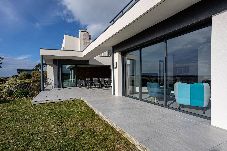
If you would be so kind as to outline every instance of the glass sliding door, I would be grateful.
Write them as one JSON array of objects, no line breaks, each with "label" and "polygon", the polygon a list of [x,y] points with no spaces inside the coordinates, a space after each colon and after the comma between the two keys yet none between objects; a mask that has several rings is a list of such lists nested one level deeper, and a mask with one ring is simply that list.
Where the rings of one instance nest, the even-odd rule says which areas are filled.
[{"label": "glass sliding door", "polygon": [[140,91],[140,58],[140,51],[139,50],[131,52],[126,55],[126,66],[125,70],[126,78],[126,96],[128,96],[139,99]]},{"label": "glass sliding door", "polygon": [[75,75],[76,70],[75,65],[62,65],[62,74],[61,72],[62,76],[61,75],[62,79],[62,84],[63,88],[68,87],[76,87],[76,73]]},{"label": "glass sliding door", "polygon": [[176,37],[167,41],[167,57],[168,55],[167,64],[167,99],[169,107],[175,108],[179,108],[181,110],[193,113],[204,115],[210,117],[210,104],[211,70],[211,27],[207,27],[178,37]]},{"label": "glass sliding door", "polygon": [[142,99],[147,101],[150,102],[157,103],[163,105],[164,105],[164,69],[165,47],[165,43],[163,42],[164,43],[160,43],[143,48],[141,52],[142,57]]},{"label": "glass sliding door", "polygon": [[164,106],[171,108],[176,109],[192,114],[201,115],[207,117],[211,117],[211,108],[210,104],[211,90],[211,26],[210,26],[170,39],[164,39],[165,42],[154,44],[126,54],[125,59],[125,90],[126,96],[128,96]]}]

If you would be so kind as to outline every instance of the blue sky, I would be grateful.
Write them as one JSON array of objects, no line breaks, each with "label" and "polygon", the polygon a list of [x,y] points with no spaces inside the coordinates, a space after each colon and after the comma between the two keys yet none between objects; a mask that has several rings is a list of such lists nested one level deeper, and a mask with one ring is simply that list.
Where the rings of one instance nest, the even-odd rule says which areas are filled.
[{"label": "blue sky", "polygon": [[60,49],[64,34],[68,34],[78,36],[78,30],[87,28],[93,37],[98,35],[107,25],[108,21],[112,19],[118,12],[121,8],[127,4],[129,0],[64,0],[1,0],[0,3],[0,56],[4,56],[3,67],[0,71],[0,76],[10,76],[16,73],[16,68],[33,68],[39,61],[39,48],[47,48]]}]

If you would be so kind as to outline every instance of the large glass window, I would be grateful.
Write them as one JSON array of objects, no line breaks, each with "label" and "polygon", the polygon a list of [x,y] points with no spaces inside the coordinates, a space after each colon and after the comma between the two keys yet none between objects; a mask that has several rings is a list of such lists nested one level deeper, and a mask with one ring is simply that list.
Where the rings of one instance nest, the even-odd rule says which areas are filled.
[{"label": "large glass window", "polygon": [[167,54],[168,58],[167,63],[167,95],[168,105],[171,107],[199,114],[204,114],[210,117],[210,100],[211,66],[211,27],[208,27],[174,38],[167,41]]},{"label": "large glass window", "polygon": [[138,98],[139,98],[140,86],[140,51],[138,50],[127,54],[126,57],[126,95],[131,97]]},{"label": "large glass window", "polygon": [[190,113],[210,117],[211,111],[210,101],[211,93],[211,26],[210,26],[170,39],[165,39],[165,42],[160,43],[147,47],[131,52],[126,55],[126,66],[125,70],[126,84],[126,95],[144,100],[148,102],[157,103],[163,105],[167,105],[167,107],[181,110]]},{"label": "large glass window", "polygon": [[75,69],[75,65],[62,65],[62,86],[65,87],[75,87],[76,85],[76,78]]},{"label": "large glass window", "polygon": [[153,45],[142,49],[141,53],[142,55],[142,75],[141,73],[142,79],[142,99],[148,101],[155,103],[162,104],[163,106],[164,102],[164,65],[165,47],[165,43],[158,43],[160,44]]}]

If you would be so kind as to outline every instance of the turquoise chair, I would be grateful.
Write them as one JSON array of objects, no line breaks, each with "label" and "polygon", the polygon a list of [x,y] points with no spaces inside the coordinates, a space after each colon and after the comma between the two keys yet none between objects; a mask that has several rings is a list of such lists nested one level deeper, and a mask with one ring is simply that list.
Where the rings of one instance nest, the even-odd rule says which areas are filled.
[{"label": "turquoise chair", "polygon": [[210,91],[210,87],[208,83],[193,83],[195,84],[191,84],[191,88],[190,101],[191,101],[190,104],[191,106],[204,107],[204,108],[208,106],[210,99],[211,95]]},{"label": "turquoise chair", "polygon": [[206,109],[209,103],[210,97],[210,88],[209,84],[205,83],[198,83],[190,84],[177,82],[174,86],[174,89],[176,101],[180,106],[179,105],[179,110],[181,106],[186,105],[196,107],[200,107],[204,109],[203,112],[204,114]]},{"label": "turquoise chair", "polygon": [[200,107],[204,107],[204,85],[201,83],[197,83],[193,84],[190,84],[190,105],[193,106]]},{"label": "turquoise chair", "polygon": [[183,105],[190,105],[190,85],[185,83],[178,83],[177,88],[177,95],[178,95],[176,99],[177,103]]},{"label": "turquoise chair", "polygon": [[147,85],[148,93],[150,97],[157,97],[161,95],[161,91],[160,86],[158,83],[155,83],[147,82]]}]

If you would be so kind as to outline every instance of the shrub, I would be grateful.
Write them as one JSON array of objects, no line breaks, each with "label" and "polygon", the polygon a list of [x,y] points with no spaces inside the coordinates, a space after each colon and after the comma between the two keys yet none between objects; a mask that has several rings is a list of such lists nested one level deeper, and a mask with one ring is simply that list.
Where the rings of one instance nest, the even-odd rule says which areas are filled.
[{"label": "shrub", "polygon": [[4,95],[3,94],[3,84],[0,84],[0,100],[3,99]]},{"label": "shrub", "polygon": [[7,80],[7,78],[0,78],[0,86],[6,82]]},{"label": "shrub", "polygon": [[33,97],[39,94],[41,85],[40,83],[41,75],[39,71],[35,71],[31,73],[33,74],[22,73],[17,77],[12,77],[7,80],[4,84],[0,84],[0,101],[3,100],[13,100],[19,98],[29,97]]},{"label": "shrub", "polygon": [[30,96],[29,95],[29,90],[19,89],[20,90],[16,90],[16,92],[14,94],[15,97],[18,98],[22,98]]},{"label": "shrub", "polygon": [[33,78],[32,77],[32,75],[26,72],[23,72],[19,74],[18,79],[21,80],[25,80]]},{"label": "shrub", "polygon": [[29,91],[31,90],[31,86],[30,86],[31,81],[30,79],[26,80],[20,80],[16,78],[10,78],[3,86],[3,97],[7,99],[12,99],[25,97],[29,97]]},{"label": "shrub", "polygon": [[40,78],[41,80],[41,75],[39,71],[34,71],[32,72],[31,85],[31,95],[32,97],[37,95],[40,91],[41,87],[41,85],[40,80],[41,82]]}]

